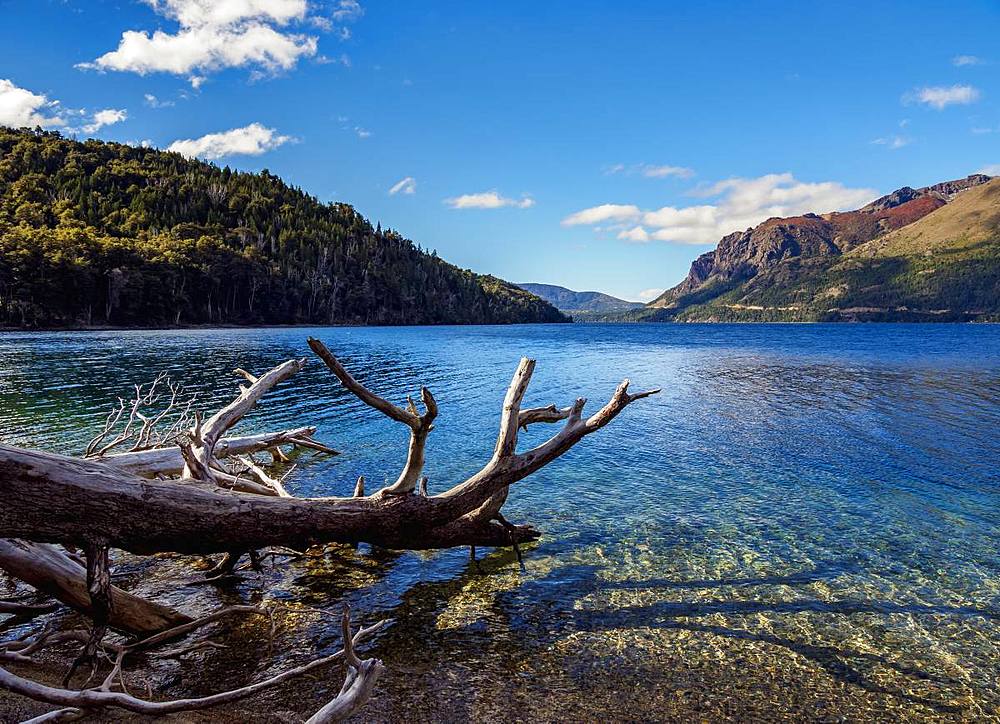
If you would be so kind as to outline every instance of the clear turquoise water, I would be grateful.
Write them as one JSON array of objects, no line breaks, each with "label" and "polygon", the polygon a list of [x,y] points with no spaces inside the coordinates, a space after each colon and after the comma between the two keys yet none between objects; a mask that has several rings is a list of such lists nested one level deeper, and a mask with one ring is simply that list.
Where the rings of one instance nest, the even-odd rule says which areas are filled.
[{"label": "clear turquoise water", "polygon": [[[291,562],[223,588],[174,587],[178,574],[194,576],[186,562],[164,562],[135,577],[139,589],[200,610],[239,600],[283,601],[300,608],[285,621],[278,659],[269,659],[252,624],[240,629],[241,645],[164,671],[167,693],[196,692],[204,687],[186,672],[213,670],[218,682],[255,675],[338,644],[336,622],[300,605],[327,609],[347,598],[367,621],[391,615],[395,623],[373,647],[390,671],[369,713],[374,718],[590,719],[607,710],[632,719],[996,720],[1000,713],[1000,327],[944,325],[559,325],[514,327],[221,330],[0,335],[0,439],[10,443],[72,453],[97,429],[113,397],[165,370],[203,393],[207,411],[233,394],[236,366],[259,371],[285,359],[310,356],[305,337],[320,336],[367,385],[397,401],[427,384],[442,409],[429,444],[427,471],[433,493],[476,471],[492,451],[502,396],[520,355],[539,360],[526,404],[566,404],[581,394],[598,406],[626,375],[636,388],[663,387],[662,395],[640,402],[554,464],[512,489],[506,517],[538,526],[546,536],[528,552],[524,573],[507,550],[487,553],[479,571],[464,550],[419,553],[339,549],[321,559]],[[405,455],[406,433],[343,393],[318,361],[273,393],[243,425],[246,430],[316,423],[321,439],[344,451],[338,458],[304,460],[289,487],[299,495],[349,494],[358,473],[375,483],[395,477]],[[334,676],[270,698],[255,713],[307,710],[338,686]],[[534,430],[522,447],[552,431]]]}]

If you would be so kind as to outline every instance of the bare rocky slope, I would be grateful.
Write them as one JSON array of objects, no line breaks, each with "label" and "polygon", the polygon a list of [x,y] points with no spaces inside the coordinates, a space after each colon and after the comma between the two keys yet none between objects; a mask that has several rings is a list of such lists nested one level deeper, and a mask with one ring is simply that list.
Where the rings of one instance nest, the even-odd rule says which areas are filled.
[{"label": "bare rocky slope", "polygon": [[725,236],[715,250],[697,257],[686,278],[633,317],[645,320],[723,321],[954,320],[1000,318],[1000,230],[1000,180],[977,173],[966,178],[916,189],[904,187],[855,211],[770,219],[752,228]]}]

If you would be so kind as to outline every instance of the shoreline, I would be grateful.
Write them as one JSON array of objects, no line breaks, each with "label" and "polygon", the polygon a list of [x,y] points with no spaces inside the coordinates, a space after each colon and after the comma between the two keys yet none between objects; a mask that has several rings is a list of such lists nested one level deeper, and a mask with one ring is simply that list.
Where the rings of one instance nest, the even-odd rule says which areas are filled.
[{"label": "shoreline", "polygon": [[487,324],[457,323],[393,325],[336,323],[330,324],[297,323],[291,324],[255,324],[251,325],[229,324],[147,326],[92,325],[84,326],[36,327],[0,327],[0,334],[27,333],[159,331],[239,330],[292,329],[350,329],[404,328],[485,327],[627,325],[646,326],[720,326],[729,325],[752,326],[778,326],[853,326],[901,325],[934,327],[953,325],[1000,325],[1000,320],[969,320],[963,321],[949,320],[933,321],[899,320],[893,321],[877,320],[807,321],[800,320],[774,321],[740,320],[712,321],[706,320],[684,321],[572,320],[568,322],[523,322]]}]

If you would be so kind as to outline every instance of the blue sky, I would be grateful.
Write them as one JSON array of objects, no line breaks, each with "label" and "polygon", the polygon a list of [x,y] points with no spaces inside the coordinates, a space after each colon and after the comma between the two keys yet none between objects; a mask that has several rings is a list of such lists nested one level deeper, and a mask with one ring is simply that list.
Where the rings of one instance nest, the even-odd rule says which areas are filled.
[{"label": "blue sky", "polygon": [[248,170],[266,168],[325,201],[344,201],[454,263],[517,281],[547,282],[639,299],[680,281],[694,256],[712,248],[719,236],[779,214],[852,208],[902,185],[922,185],[1000,166],[1000,5],[994,0],[959,2],[543,2],[380,2],[373,0],[0,0],[0,124],[27,120],[82,137],[151,144]]}]

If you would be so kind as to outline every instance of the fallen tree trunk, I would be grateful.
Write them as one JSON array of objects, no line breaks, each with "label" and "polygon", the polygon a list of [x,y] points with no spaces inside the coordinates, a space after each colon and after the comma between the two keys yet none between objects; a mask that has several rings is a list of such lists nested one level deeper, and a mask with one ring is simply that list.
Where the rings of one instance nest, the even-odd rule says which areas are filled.
[{"label": "fallen tree trunk", "polygon": [[[428,549],[458,546],[503,546],[533,540],[540,534],[529,526],[513,526],[497,519],[509,487],[553,461],[590,433],[603,427],[634,401],[657,391],[629,394],[627,380],[620,385],[609,402],[591,416],[583,419],[584,398],[562,411],[551,408],[520,410],[533,370],[534,360],[522,359],[505,397],[494,455],[480,471],[444,493],[427,497],[411,488],[422,471],[423,445],[437,406],[428,392],[423,395],[428,412],[420,416],[413,405],[405,412],[363,388],[348,375],[320,341],[310,339],[310,345],[349,389],[371,406],[411,427],[412,437],[405,472],[393,486],[366,497],[306,499],[214,491],[177,482],[142,479],[116,469],[102,461],[78,459],[0,445],[0,487],[6,503],[0,510],[0,536],[84,546],[95,542],[143,554],[158,552],[207,553],[249,550],[274,545],[301,549],[321,542],[370,543],[391,549]],[[185,448],[186,476],[212,483],[216,441],[271,388],[300,369],[305,361],[292,360],[257,378],[236,400],[193,431],[194,444]],[[516,451],[518,431],[529,423],[565,420],[565,426],[546,442],[521,454]]]},{"label": "fallen tree trunk", "polygon": [[[93,610],[87,586],[86,569],[55,546],[18,540],[0,539],[0,568],[43,593],[80,612],[92,617]],[[147,635],[180,625],[191,620],[189,616],[169,607],[143,599],[111,586],[111,611],[109,622],[112,628],[132,634]]]},{"label": "fallen tree trunk", "polygon": [[[217,492],[175,482],[147,480],[119,472],[100,463],[0,445],[0,485],[8,502],[0,512],[0,530],[6,535],[37,541],[79,545],[90,539],[105,539],[114,547],[141,554],[170,551],[202,554],[254,549],[274,545],[302,549],[314,544],[367,542],[390,548],[426,549],[463,545],[509,545],[507,533],[500,525],[464,523],[450,528],[450,524],[477,507],[475,491],[467,493],[467,504],[441,496],[424,497],[420,495],[313,499],[271,497],[235,492]],[[519,531],[519,542],[538,536],[523,527]]]}]

